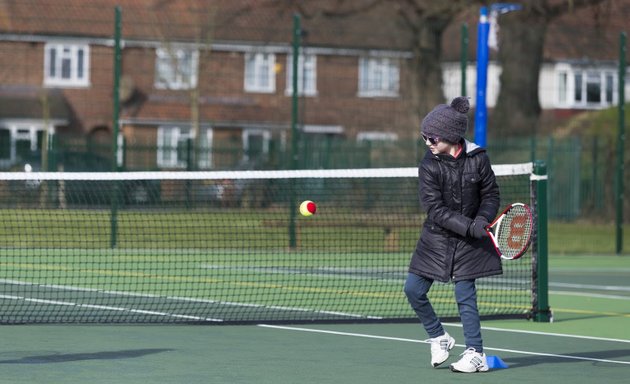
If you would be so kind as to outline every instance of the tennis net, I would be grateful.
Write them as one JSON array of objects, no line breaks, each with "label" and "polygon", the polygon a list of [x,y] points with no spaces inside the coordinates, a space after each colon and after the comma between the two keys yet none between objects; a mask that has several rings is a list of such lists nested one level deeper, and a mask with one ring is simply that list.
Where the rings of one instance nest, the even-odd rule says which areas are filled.
[{"label": "tennis net", "polygon": [[[206,323],[215,324],[277,322],[416,321],[402,290],[409,260],[419,235],[424,216],[418,201],[417,168],[326,170],[203,172],[35,173],[0,172],[0,323]],[[535,286],[533,282],[532,247],[527,255],[517,261],[504,262],[504,275],[478,280],[478,301],[482,318],[531,317]],[[501,190],[502,204],[534,201],[531,163],[494,166]],[[458,317],[450,284],[435,283],[430,295],[439,316],[446,320]],[[303,199],[317,202],[318,212],[312,217],[299,216],[298,207]]]}]

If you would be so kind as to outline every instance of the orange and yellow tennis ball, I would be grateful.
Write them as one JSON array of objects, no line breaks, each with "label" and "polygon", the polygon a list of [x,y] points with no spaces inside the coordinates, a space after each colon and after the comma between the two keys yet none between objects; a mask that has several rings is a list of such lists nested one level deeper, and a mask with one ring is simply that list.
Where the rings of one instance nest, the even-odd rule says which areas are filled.
[{"label": "orange and yellow tennis ball", "polygon": [[315,203],[309,200],[308,200],[301,202],[299,209],[300,213],[304,216],[311,216],[316,213],[317,207]]}]

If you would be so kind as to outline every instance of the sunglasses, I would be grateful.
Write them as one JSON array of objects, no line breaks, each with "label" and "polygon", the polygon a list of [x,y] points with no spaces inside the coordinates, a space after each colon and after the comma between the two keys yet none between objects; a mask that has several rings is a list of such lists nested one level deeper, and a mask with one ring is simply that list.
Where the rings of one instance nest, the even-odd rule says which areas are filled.
[{"label": "sunglasses", "polygon": [[427,136],[424,134],[421,135],[425,143],[427,142],[425,141],[429,141],[431,143],[429,144],[436,145],[440,140],[440,138]]}]

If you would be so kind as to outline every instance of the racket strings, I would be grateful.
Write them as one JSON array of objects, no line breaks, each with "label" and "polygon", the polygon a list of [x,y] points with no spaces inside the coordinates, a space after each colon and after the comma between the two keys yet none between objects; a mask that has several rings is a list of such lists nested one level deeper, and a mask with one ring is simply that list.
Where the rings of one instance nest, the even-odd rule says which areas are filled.
[{"label": "racket strings", "polygon": [[511,257],[520,254],[528,246],[533,227],[533,219],[528,209],[522,206],[516,206],[509,210],[503,218],[496,232],[496,238],[499,248],[505,257]]}]

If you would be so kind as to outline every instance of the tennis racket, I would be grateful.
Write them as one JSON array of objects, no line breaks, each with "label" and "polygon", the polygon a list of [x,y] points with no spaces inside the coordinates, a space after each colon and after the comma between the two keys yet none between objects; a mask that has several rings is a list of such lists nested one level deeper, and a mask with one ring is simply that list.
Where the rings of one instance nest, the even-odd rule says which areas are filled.
[{"label": "tennis racket", "polygon": [[522,203],[512,203],[490,224],[486,228],[498,254],[504,259],[513,260],[520,258],[527,250],[530,244],[533,230],[533,217],[530,208],[526,205]]}]

